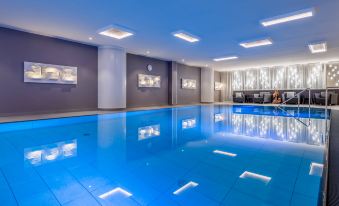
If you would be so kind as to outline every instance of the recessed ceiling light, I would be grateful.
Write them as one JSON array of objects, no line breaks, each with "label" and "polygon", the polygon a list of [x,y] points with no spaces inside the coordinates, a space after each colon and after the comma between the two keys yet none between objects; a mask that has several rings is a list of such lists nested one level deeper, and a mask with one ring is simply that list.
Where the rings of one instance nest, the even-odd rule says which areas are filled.
[{"label": "recessed ceiling light", "polygon": [[92,40],[93,40],[93,37],[90,37],[87,39]]},{"label": "recessed ceiling light", "polygon": [[133,32],[132,32],[125,28],[120,27],[122,26],[111,25],[109,26],[104,28],[100,30],[99,31],[98,33],[105,36],[111,37],[117,39],[121,39],[134,35]]},{"label": "recessed ceiling light", "polygon": [[326,52],[327,50],[327,43],[325,42],[320,43],[310,44],[308,45],[311,52],[312,53],[319,53]]},{"label": "recessed ceiling light", "polygon": [[262,39],[260,40],[245,42],[240,43],[240,47],[241,46],[245,48],[249,48],[263,46],[274,44],[273,43],[271,39]]},{"label": "recessed ceiling light", "polygon": [[173,35],[174,36],[181,39],[189,42],[192,43],[200,41],[201,40],[197,37],[193,35],[183,31],[179,31],[172,33]]},{"label": "recessed ceiling light", "polygon": [[214,58],[213,60],[218,62],[219,61],[223,61],[237,59],[239,58],[236,56],[229,56],[227,57]]},{"label": "recessed ceiling light", "polygon": [[305,9],[307,10],[302,10],[286,14],[277,16],[267,19],[261,21],[261,24],[266,27],[291,21],[293,21],[305,18],[312,17],[314,13],[313,9]]}]

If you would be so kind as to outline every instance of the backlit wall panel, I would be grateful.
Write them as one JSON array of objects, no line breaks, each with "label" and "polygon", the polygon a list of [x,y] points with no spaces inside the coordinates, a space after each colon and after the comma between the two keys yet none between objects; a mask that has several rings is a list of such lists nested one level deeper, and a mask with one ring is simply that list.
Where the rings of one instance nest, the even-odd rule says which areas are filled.
[{"label": "backlit wall panel", "polygon": [[[235,91],[244,90],[262,90],[285,89],[302,89],[306,88],[319,89],[323,89],[326,87],[325,64],[315,63],[314,64],[296,65],[287,66],[271,67],[255,69],[233,71],[228,73],[232,74],[231,75],[231,81],[227,82],[222,82],[227,88],[231,88]],[[334,65],[333,68],[329,69],[328,74],[332,74],[327,78],[332,80],[332,84],[339,86],[339,70],[335,72],[331,71],[336,69]],[[338,78],[335,82],[334,78],[336,77]]]}]

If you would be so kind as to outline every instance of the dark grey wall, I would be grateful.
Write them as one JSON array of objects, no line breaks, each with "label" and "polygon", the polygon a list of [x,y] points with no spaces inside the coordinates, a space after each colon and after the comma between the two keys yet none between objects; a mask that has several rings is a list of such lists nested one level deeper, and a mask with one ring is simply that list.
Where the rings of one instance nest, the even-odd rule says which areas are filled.
[{"label": "dark grey wall", "polygon": [[[178,81],[177,88],[177,104],[189,104],[200,103],[201,101],[201,68],[189,66],[181,64],[177,64],[177,83]],[[197,89],[194,90],[190,89],[183,89],[182,87],[181,80],[182,78],[187,79],[195,79],[197,83]]]},{"label": "dark grey wall", "polygon": [[[214,101],[216,102],[220,102],[221,100],[221,91],[219,90],[214,90]],[[221,82],[221,73],[216,71],[214,73],[214,82]]]},{"label": "dark grey wall", "polygon": [[[22,32],[0,27],[0,114],[17,113],[36,113],[47,112],[70,111],[93,109],[97,109],[97,47],[90,46],[48,37]],[[78,85],[45,84],[29,83],[24,83],[23,66],[24,61],[44,63],[60,65],[74,66],[78,67]]]},{"label": "dark grey wall", "polygon": [[[168,91],[169,93],[168,84],[169,72],[170,66],[170,62],[160,60],[143,56],[136,55],[132,54],[127,54],[127,107],[157,106],[164,105],[168,105]],[[138,74],[145,74],[161,76],[161,88],[138,88]],[[152,65],[153,69],[152,71],[147,71],[147,67],[148,63]]]}]

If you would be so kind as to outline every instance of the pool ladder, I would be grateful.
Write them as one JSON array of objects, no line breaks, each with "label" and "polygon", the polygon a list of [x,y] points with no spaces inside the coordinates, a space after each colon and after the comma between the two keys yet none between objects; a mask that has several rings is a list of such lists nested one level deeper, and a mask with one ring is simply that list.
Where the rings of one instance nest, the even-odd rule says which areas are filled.
[{"label": "pool ladder", "polygon": [[[278,108],[285,112],[307,127],[310,125],[311,121],[310,115],[311,111],[311,88],[307,88],[295,94],[293,97],[289,98],[283,102],[279,104]],[[309,107],[308,113],[309,111],[308,119],[308,123],[306,123],[300,120],[299,116],[300,112],[300,95],[306,91],[308,91],[308,109]],[[297,106],[298,108],[298,117],[295,117],[295,115],[290,113],[290,112],[284,109],[284,107],[286,104],[286,103],[295,98],[296,97],[298,98],[298,102]],[[327,92],[326,94],[326,105],[327,103]],[[327,109],[326,112],[327,114]]]}]

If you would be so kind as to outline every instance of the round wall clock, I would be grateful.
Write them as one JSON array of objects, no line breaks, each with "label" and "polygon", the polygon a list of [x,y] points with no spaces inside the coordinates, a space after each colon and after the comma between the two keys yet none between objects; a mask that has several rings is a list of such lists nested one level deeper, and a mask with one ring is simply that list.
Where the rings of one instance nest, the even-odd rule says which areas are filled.
[{"label": "round wall clock", "polygon": [[148,64],[147,66],[147,70],[150,71],[152,71],[152,65]]}]

